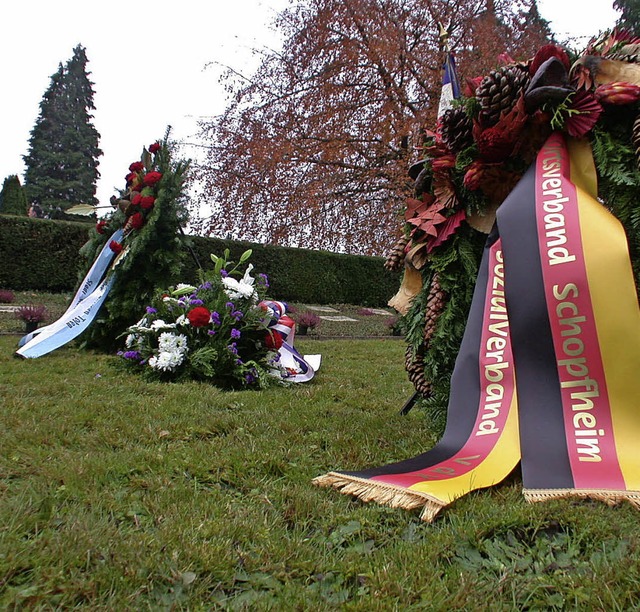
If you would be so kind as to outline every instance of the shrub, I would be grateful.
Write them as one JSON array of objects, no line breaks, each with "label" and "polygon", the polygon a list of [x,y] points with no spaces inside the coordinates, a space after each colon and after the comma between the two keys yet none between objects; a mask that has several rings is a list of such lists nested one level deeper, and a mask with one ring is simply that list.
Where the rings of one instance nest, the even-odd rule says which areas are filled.
[{"label": "shrub", "polygon": [[0,303],[10,303],[14,302],[15,298],[15,296],[13,292],[9,290],[0,289]]},{"label": "shrub", "polygon": [[298,325],[302,328],[314,329],[320,325],[321,321],[320,317],[314,313],[309,311],[304,311],[296,316],[295,320]]},{"label": "shrub", "polygon": [[386,318],[384,322],[389,331],[393,335],[400,335],[402,332],[400,324],[400,318],[397,316],[391,316]]},{"label": "shrub", "polygon": [[[230,257],[236,261],[245,250],[252,249],[252,263],[267,274],[270,286],[269,295],[272,299],[290,302],[314,304],[356,304],[368,307],[384,307],[396,292],[401,280],[401,273],[385,271],[382,258],[341,254],[187,235],[186,241],[194,257],[186,257],[178,278],[195,285],[199,278],[195,257],[205,266],[211,254],[230,248]],[[0,214],[0,286],[20,290],[35,290],[53,292],[64,292],[73,290],[84,275],[80,269],[83,261],[77,254],[88,239],[87,223],[35,219]],[[170,283],[163,274],[158,284],[163,286]],[[167,238],[167,243],[174,239],[173,235]],[[93,227],[88,234],[94,235]]]},{"label": "shrub", "polygon": [[43,305],[22,305],[15,312],[16,317],[26,323],[39,323],[45,320],[47,313],[46,307]]},{"label": "shrub", "polygon": [[0,213],[3,214],[26,216],[28,212],[28,204],[26,195],[24,190],[17,175],[10,175],[4,181],[0,195]]}]

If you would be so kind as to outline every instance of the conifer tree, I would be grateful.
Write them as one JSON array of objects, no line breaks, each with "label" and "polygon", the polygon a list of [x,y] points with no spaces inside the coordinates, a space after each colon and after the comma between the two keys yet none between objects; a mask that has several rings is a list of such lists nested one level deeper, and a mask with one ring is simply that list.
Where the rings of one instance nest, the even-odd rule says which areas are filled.
[{"label": "conifer tree", "polygon": [[27,215],[28,209],[28,202],[23,188],[17,175],[11,175],[5,178],[0,195],[0,214],[23,215]]},{"label": "conifer tree", "polygon": [[628,30],[637,35],[640,34],[640,0],[614,0],[613,4],[613,8],[622,11],[616,25],[620,28]]},{"label": "conifer tree", "polygon": [[51,82],[40,103],[40,114],[31,133],[28,155],[23,156],[26,165],[25,180],[25,189],[30,202],[41,207],[49,217],[55,217],[71,206],[81,203],[93,205],[98,204],[95,196],[98,173],[98,158],[102,153],[98,145],[100,136],[92,122],[94,106],[93,97],[93,86],[86,68],[88,61],[84,47],[79,45],[74,48],[72,57],[64,66],[60,64],[57,71],[51,78]]}]

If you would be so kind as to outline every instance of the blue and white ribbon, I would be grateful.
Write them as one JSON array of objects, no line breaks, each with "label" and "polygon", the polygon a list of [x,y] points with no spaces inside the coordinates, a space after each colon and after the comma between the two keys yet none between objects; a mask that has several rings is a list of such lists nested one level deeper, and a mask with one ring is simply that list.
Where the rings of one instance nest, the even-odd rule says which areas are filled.
[{"label": "blue and white ribbon", "polygon": [[110,265],[115,255],[108,245],[113,241],[121,242],[123,235],[123,230],[117,230],[106,243],[97,257],[78,289],[65,313],[56,321],[49,325],[38,329],[22,337],[18,344],[19,348],[15,355],[26,358],[35,358],[48,353],[66,344],[88,328],[108,294],[113,282],[113,276],[100,282]]}]

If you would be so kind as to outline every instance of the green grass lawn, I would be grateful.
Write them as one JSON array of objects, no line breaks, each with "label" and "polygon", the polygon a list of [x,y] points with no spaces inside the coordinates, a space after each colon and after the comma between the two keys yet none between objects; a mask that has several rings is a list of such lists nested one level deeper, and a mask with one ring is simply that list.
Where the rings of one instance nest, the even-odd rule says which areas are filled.
[{"label": "green grass lawn", "polygon": [[0,340],[0,609],[183,610],[219,609],[284,610],[495,610],[546,609],[628,610],[640,603],[640,514],[627,505],[611,508],[599,502],[561,501],[529,505],[522,499],[519,475],[495,487],[466,496],[444,511],[432,525],[420,522],[416,513],[369,504],[311,484],[311,479],[332,469],[360,469],[407,458],[432,446],[436,440],[423,411],[415,409],[403,418],[397,412],[413,391],[403,369],[404,343],[387,339],[317,341],[298,339],[301,352],[322,352],[323,366],[314,381],[303,385],[263,391],[222,392],[204,384],[150,384],[114,367],[115,357],[64,348],[34,361],[13,358],[17,336],[3,335]]}]

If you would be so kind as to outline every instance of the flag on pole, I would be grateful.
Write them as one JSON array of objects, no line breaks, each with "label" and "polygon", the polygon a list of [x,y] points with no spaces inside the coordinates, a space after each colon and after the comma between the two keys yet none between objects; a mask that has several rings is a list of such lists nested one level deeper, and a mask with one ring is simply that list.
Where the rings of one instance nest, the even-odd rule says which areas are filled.
[{"label": "flag on pole", "polygon": [[443,77],[442,88],[438,111],[438,119],[442,116],[447,109],[451,107],[452,101],[460,96],[460,87],[455,66],[455,60],[451,51],[447,51],[443,69]]}]

